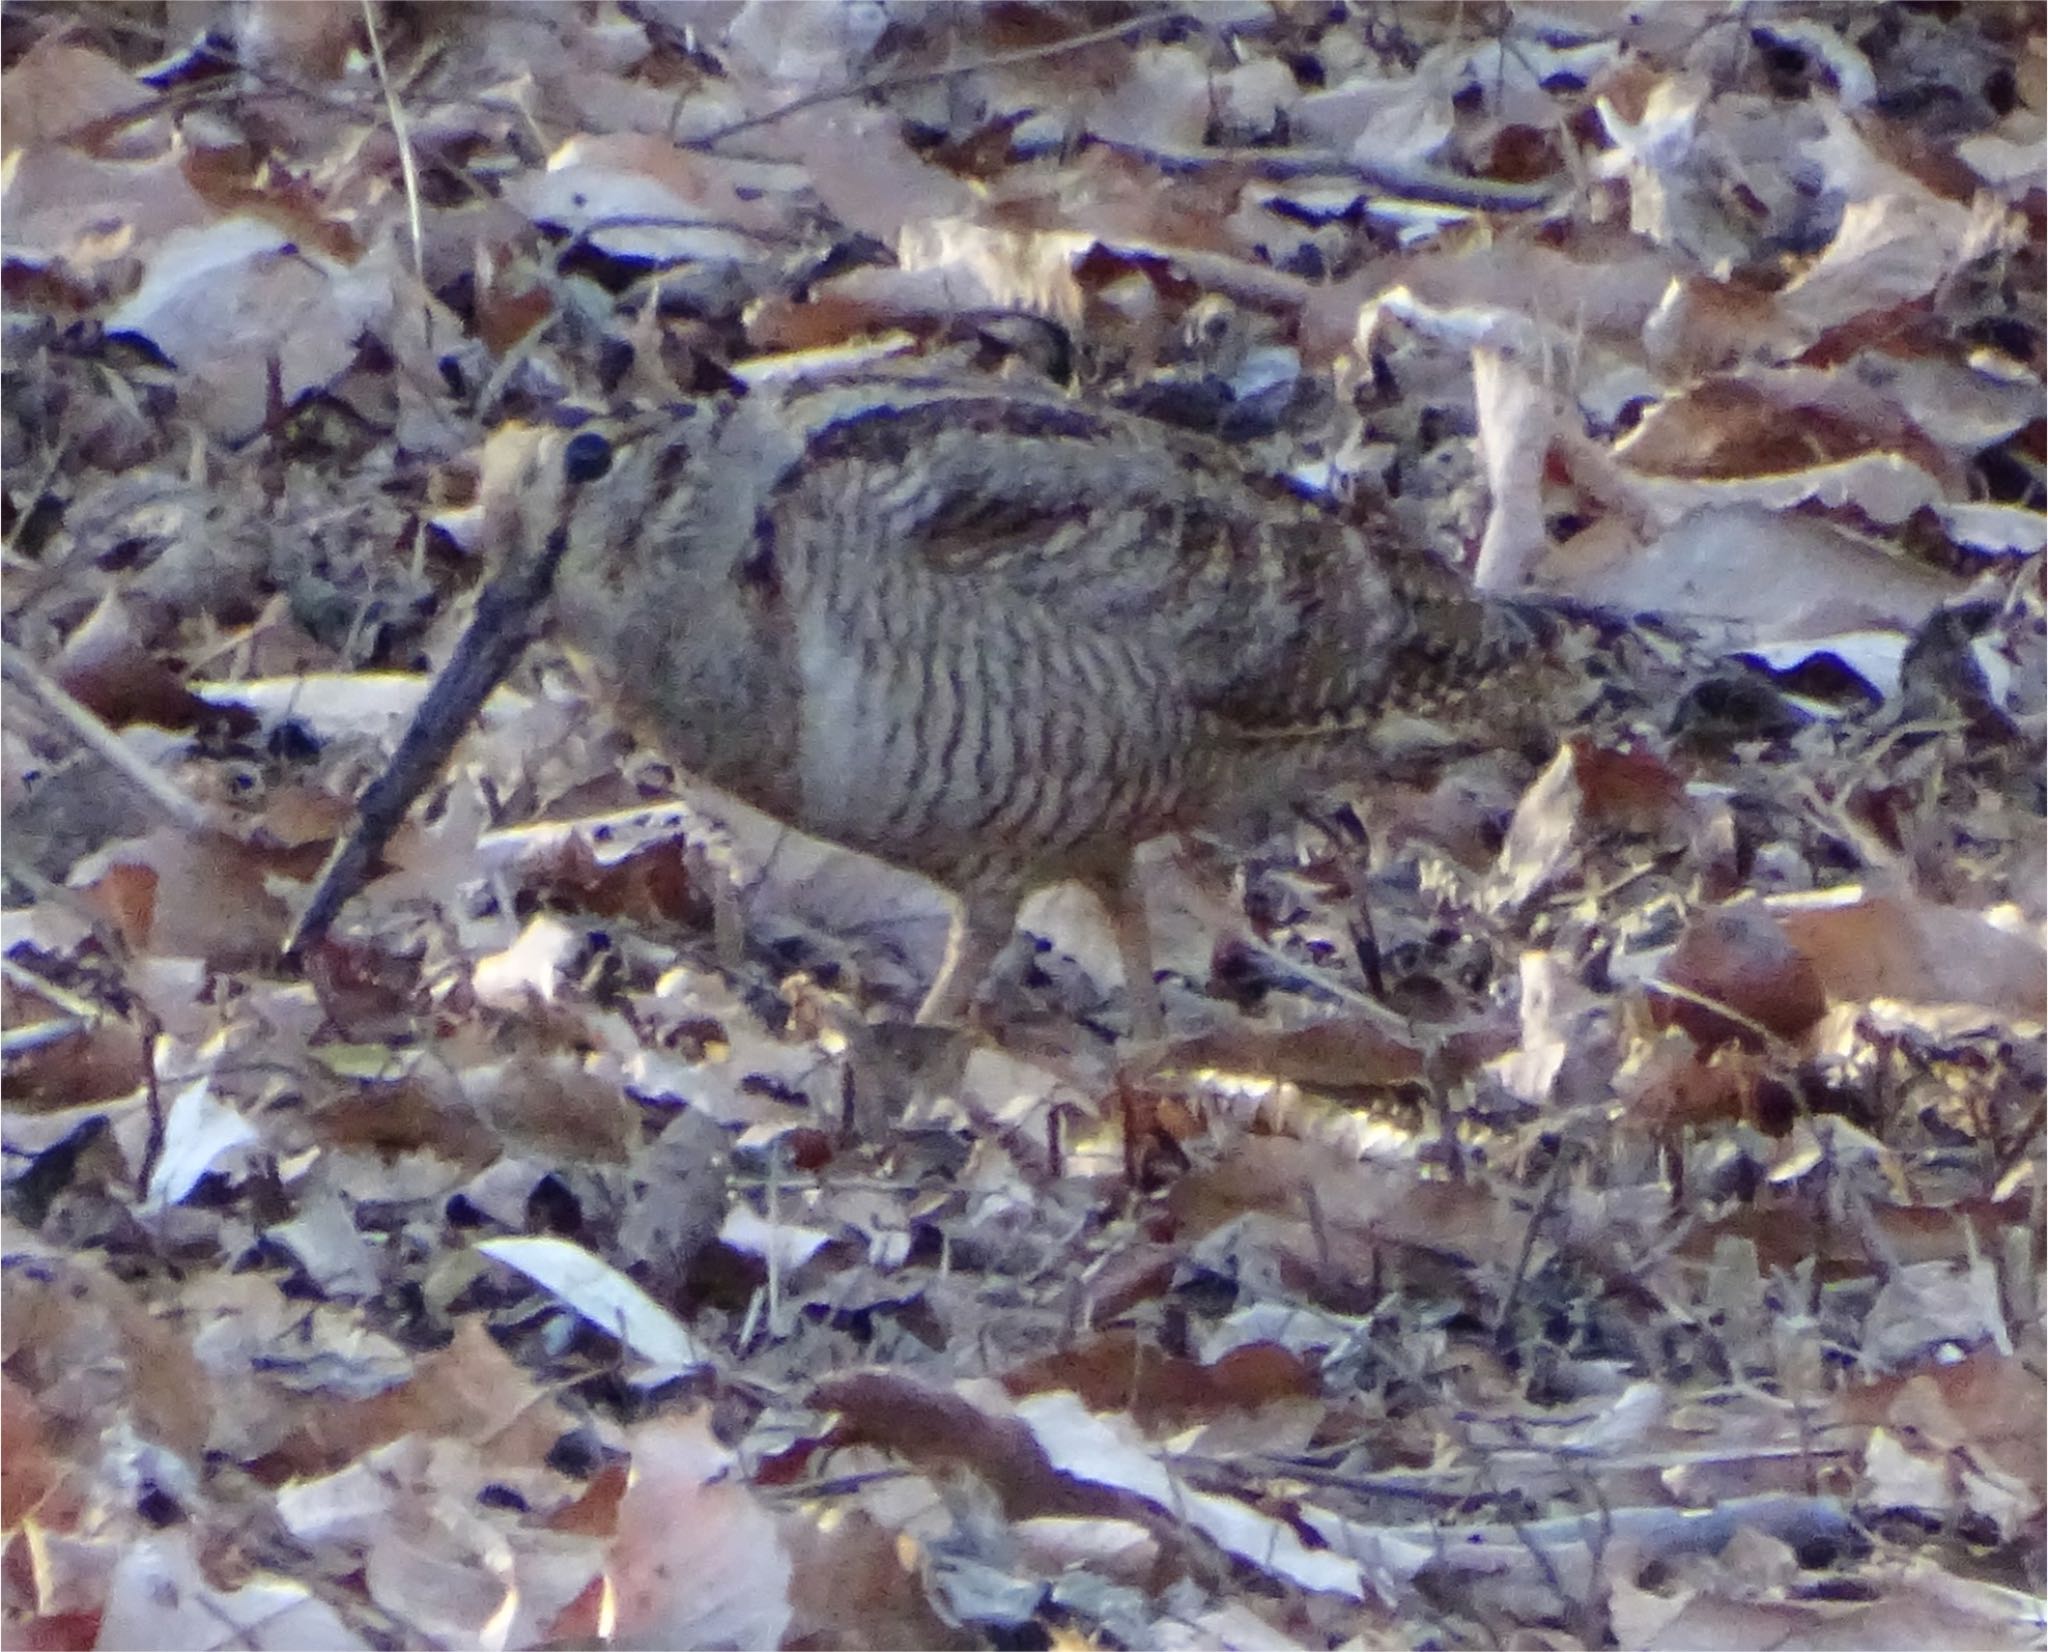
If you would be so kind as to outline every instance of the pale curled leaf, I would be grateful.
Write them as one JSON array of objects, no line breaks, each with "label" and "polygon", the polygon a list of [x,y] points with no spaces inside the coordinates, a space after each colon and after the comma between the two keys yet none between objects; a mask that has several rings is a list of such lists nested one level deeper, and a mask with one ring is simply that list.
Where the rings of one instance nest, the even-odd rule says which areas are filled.
[{"label": "pale curled leaf", "polygon": [[581,1247],[549,1236],[491,1239],[478,1242],[476,1250],[523,1273],[662,1372],[672,1373],[706,1363],[708,1357],[685,1327],[627,1277]]}]

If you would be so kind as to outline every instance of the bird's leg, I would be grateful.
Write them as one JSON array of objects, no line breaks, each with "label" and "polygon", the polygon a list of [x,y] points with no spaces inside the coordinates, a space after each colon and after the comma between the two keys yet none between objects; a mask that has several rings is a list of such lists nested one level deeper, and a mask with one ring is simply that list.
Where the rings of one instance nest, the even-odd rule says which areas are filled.
[{"label": "bird's leg", "polygon": [[993,962],[1014,932],[1018,903],[1014,897],[971,893],[961,896],[961,908],[950,929],[944,960],[915,1017],[918,1025],[951,1025],[965,1020]]},{"label": "bird's leg", "polygon": [[1108,912],[1114,933],[1130,1008],[1132,1037],[1140,1043],[1158,1043],[1165,1038],[1164,1016],[1154,971],[1154,959],[1145,905],[1132,858],[1126,855],[1111,872],[1093,879],[1090,884]]},{"label": "bird's leg", "polygon": [[[945,958],[916,1015],[919,1025],[948,1025],[965,1021],[993,963],[1014,932],[1019,902],[1011,897],[975,894],[962,897],[961,911],[950,930]],[[1149,928],[1142,893],[1128,855],[1115,866],[1083,880],[1105,907],[1111,922],[1129,1000],[1133,1039],[1151,1044],[1164,1039],[1164,1019],[1156,984]]]}]

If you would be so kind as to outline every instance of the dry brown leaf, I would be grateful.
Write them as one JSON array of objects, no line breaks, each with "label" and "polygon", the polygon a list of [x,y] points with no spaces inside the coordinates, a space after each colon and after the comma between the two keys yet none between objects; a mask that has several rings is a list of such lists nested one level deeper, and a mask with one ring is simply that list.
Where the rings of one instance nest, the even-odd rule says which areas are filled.
[{"label": "dry brown leaf", "polygon": [[735,1457],[713,1436],[707,1413],[642,1424],[629,1435],[633,1478],[618,1507],[616,1528],[606,1548],[606,1571],[617,1604],[612,1643],[634,1649],[683,1646],[740,1648],[778,1645],[791,1619],[791,1562],[775,1520],[735,1472]]},{"label": "dry brown leaf", "polygon": [[[202,804],[248,811],[247,846],[126,840],[129,796],[36,717],[8,717],[4,801],[45,877],[105,844],[83,903],[9,890],[7,1032],[7,1644],[444,1644],[1283,1645],[1503,1641],[2039,1643],[2039,1603],[1970,1579],[2039,1545],[2041,838],[2030,748],[2040,722],[2041,26],[2009,8],[1889,7],[1876,25],[1781,8],[1734,26],[1705,0],[1616,12],[1407,4],[1374,21],[1240,0],[1149,23],[1058,0],[994,7],[406,7],[363,10],[248,0],[221,13],[243,75],[146,7],[10,9],[6,82],[8,637],[110,718],[174,722],[126,738]],[[541,645],[464,745],[459,769],[302,976],[257,947],[404,716],[361,662],[419,666],[453,637],[472,537],[422,535],[486,423],[825,371],[1044,373],[1082,394],[1222,422],[1261,468],[1342,494],[1385,492],[1409,544],[1484,549],[1485,580],[1728,623],[1806,685],[1846,668],[1912,699],[1729,754],[1574,745],[1527,798],[1524,753],[1476,757],[1414,794],[1367,788],[1368,847],[1326,824],[1180,855],[1146,886],[1174,1025],[1201,1036],[1140,1073],[1116,1067],[1117,959],[1085,897],[1036,903],[975,1050],[901,1026],[946,933],[945,896],[674,786]],[[603,1330],[697,1345],[719,1420],[637,1426],[631,1499],[605,1342],[475,1249],[535,1223],[581,1221],[521,1253]],[[1795,1040],[1700,1049],[1641,1010],[1656,970]],[[188,668],[261,717],[261,737],[184,699]],[[1387,996],[1365,1004],[1352,953],[1369,915]],[[1842,1393],[1841,1358],[1900,1374]]]},{"label": "dry brown leaf", "polygon": [[1010,1368],[1001,1379],[1011,1396],[1071,1389],[1093,1410],[1127,1409],[1148,1433],[1208,1420],[1218,1410],[1259,1407],[1274,1401],[1315,1392],[1315,1373],[1299,1355],[1266,1342],[1235,1347],[1211,1364],[1165,1357],[1128,1331],[1107,1332],[1046,1358]]},{"label": "dry brown leaf", "polygon": [[267,889],[268,858],[224,833],[190,834],[166,826],[142,838],[111,846],[75,870],[74,878],[84,893],[120,930],[128,945],[139,952],[203,958],[221,968],[244,967],[275,956],[283,938],[287,916],[282,902]]},{"label": "dry brown leaf", "polygon": [[[1759,1028],[1781,1039],[1795,1040],[1815,1026],[1827,1009],[1821,978],[1813,963],[1793,944],[1768,907],[1757,902],[1740,902],[1699,912],[1690,922],[1650,988],[1652,1010],[1660,1024],[1677,1024],[1704,1050],[1729,1041],[1760,1047]],[[1718,1014],[1716,1005],[1735,1012],[1733,1017]],[[1677,990],[1660,992],[1660,984]]]},{"label": "dry brown leaf", "polygon": [[2039,1023],[2048,1013],[2048,985],[2044,985],[2044,954],[2040,935],[2007,908],[1984,913],[1942,905],[1909,894],[1852,886],[1805,895],[1772,897],[1768,905],[1793,946],[1812,963],[1830,1000],[1900,999],[1925,1004],[1954,1003],[1977,1005],[1992,1014]]},{"label": "dry brown leaf", "polygon": [[1016,1518],[1038,1515],[1118,1516],[1125,1513],[1124,1501],[1104,1488],[1071,1481],[1054,1468],[1028,1426],[1013,1415],[999,1414],[969,1397],[902,1372],[877,1370],[834,1376],[813,1388],[812,1403],[839,1416],[827,1443],[835,1447],[873,1445],[898,1456],[928,1474],[967,1468],[984,1480]]}]

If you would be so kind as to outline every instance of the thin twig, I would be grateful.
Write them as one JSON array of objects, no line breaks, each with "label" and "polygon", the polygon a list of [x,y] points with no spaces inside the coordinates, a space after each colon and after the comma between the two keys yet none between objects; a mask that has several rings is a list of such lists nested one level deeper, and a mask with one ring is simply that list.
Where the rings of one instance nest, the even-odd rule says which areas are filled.
[{"label": "thin twig", "polygon": [[1558,1148],[1525,1229],[1507,1289],[1503,1296],[1492,1328],[1496,1335],[1507,1331],[1532,1264],[1537,1240],[1547,1222],[1560,1205],[1566,1171],[1579,1159],[1579,1145],[1568,1137]]},{"label": "thin twig", "polygon": [[108,1013],[102,1006],[32,970],[10,955],[0,959],[0,976],[23,993],[42,997],[56,1008],[80,1023],[96,1023]]},{"label": "thin twig", "polygon": [[48,1019],[27,1024],[11,1024],[0,1030],[0,1056],[11,1060],[64,1041],[97,1025],[66,1013]]},{"label": "thin twig", "polygon": [[81,743],[130,781],[145,800],[176,828],[189,832],[213,831],[217,824],[202,807],[148,764],[95,714],[46,674],[18,646],[0,639],[0,663],[8,679],[24,689],[65,724]]},{"label": "thin twig", "polygon": [[1313,177],[1354,178],[1392,197],[1476,211],[1534,211],[1550,205],[1557,193],[1550,185],[1507,183],[1450,173],[1433,168],[1377,162],[1318,148],[1216,147],[1177,149],[1098,138],[1105,146],[1142,159],[1170,175],[1221,167],[1236,168],[1256,177],[1280,180]]},{"label": "thin twig", "polygon": [[36,904],[55,908],[92,935],[103,952],[111,959],[125,962],[130,957],[130,950],[118,926],[87,899],[82,891],[55,882],[12,851],[0,855],[7,877],[20,885],[33,899]]},{"label": "thin twig", "polygon": [[138,1002],[136,1006],[144,1052],[144,1086],[148,1127],[142,1153],[137,1163],[136,1186],[138,1197],[146,1202],[156,1173],[162,1162],[167,1139],[167,1110],[162,1093],[159,1058],[163,1037],[162,1023],[152,1012]]},{"label": "thin twig", "polygon": [[1643,984],[1646,991],[1694,1005],[1730,1022],[1760,1039],[1766,1047],[1783,1050],[1789,1046],[1783,1037],[1750,1016],[1721,1000],[1662,978],[1653,978]]},{"label": "thin twig", "polygon": [[408,121],[389,75],[372,0],[359,0],[376,72],[397,146],[407,206],[407,218],[416,276],[424,294],[425,286],[423,220],[419,179]]},{"label": "thin twig", "polygon": [[1198,20],[1199,12],[1172,7],[1058,41],[996,54],[977,60],[934,69],[891,74],[808,93],[765,113],[748,117],[694,138],[675,138],[680,147],[709,149],[738,134],[776,123],[791,115],[823,104],[910,88],[959,75],[975,73],[1054,56],[1139,33],[1163,23]]}]

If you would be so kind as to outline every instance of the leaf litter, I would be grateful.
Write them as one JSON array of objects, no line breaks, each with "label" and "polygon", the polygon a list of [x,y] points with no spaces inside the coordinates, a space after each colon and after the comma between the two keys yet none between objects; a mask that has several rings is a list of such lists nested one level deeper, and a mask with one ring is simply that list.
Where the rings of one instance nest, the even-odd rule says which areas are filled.
[{"label": "leaf litter", "polygon": [[[191,39],[185,19],[75,2],[9,10],[5,39],[5,642],[6,710],[4,1514],[9,1637],[38,1645],[1777,1645],[2039,1644],[2043,1599],[2043,333],[2042,20],[2033,8],[1065,7],[381,8],[255,0]],[[1311,487],[1367,490],[1482,580],[1660,612],[1771,671],[1809,720],[1715,743],[1700,708],[1328,802],[1260,840],[1188,842],[1144,857],[1173,1039],[1131,1062],[1112,946],[1073,901],[1046,897],[1000,965],[976,1039],[904,1025],[944,930],[934,891],[733,806],[635,744],[544,638],[497,695],[340,929],[301,975],[275,958],[286,919],[467,608],[477,450],[500,419],[616,389],[667,398],[802,368],[795,353],[910,356],[1054,380],[1216,433]]]}]

